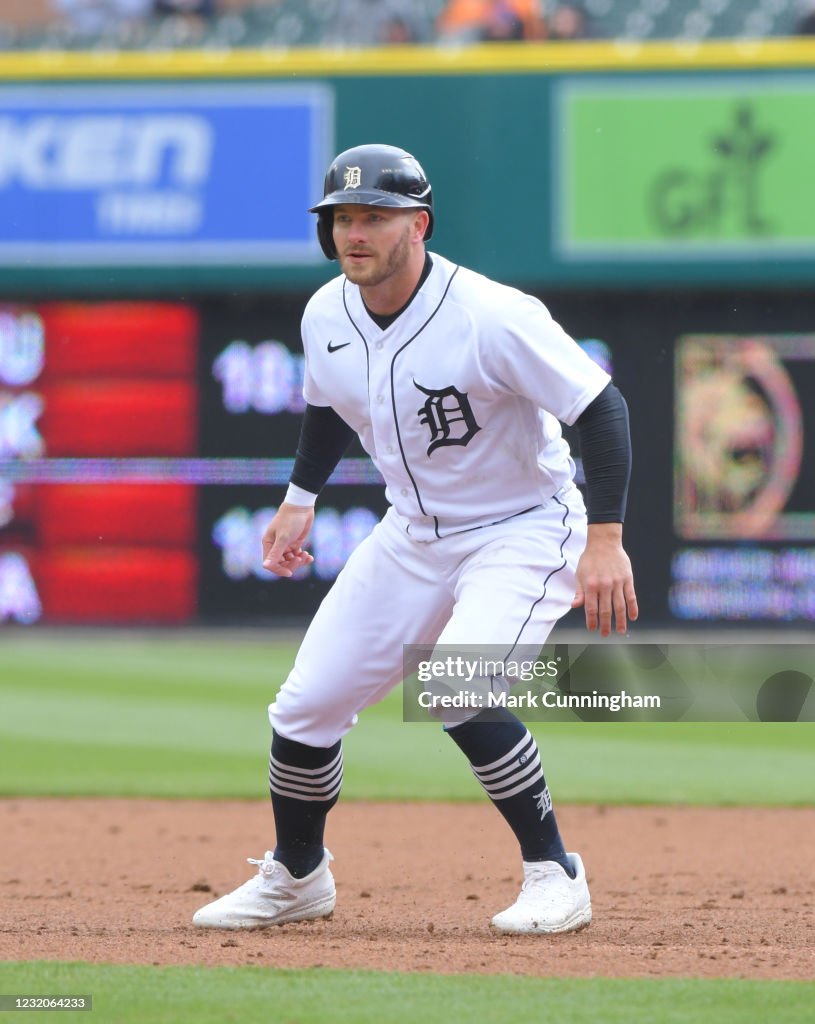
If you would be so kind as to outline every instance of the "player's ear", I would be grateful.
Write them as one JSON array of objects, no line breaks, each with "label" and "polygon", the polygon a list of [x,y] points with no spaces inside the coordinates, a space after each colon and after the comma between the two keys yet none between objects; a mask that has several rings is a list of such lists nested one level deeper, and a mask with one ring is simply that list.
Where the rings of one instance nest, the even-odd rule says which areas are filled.
[{"label": "player's ear", "polygon": [[416,212],[414,224],[415,229],[418,236],[419,240],[423,240],[427,232],[430,220],[429,213],[425,210],[421,209]]}]

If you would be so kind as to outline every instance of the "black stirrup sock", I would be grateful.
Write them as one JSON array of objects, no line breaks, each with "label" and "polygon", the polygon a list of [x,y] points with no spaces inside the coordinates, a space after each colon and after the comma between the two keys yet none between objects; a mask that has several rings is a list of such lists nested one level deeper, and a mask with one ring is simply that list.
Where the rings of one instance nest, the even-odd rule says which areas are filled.
[{"label": "black stirrup sock", "polygon": [[274,734],[271,746],[269,770],[269,784],[277,837],[274,858],[282,863],[295,878],[302,878],[319,865],[324,853],[323,839],[326,816],[337,801],[342,783],[343,758],[340,740],[329,748],[317,748]]},{"label": "black stirrup sock", "polygon": [[575,875],[563,845],[543,772],[536,742],[523,723],[507,709],[498,708],[482,713],[463,723],[446,730],[468,759],[474,774],[496,807],[507,821],[519,842],[524,862],[551,860],[560,864],[571,878]]}]

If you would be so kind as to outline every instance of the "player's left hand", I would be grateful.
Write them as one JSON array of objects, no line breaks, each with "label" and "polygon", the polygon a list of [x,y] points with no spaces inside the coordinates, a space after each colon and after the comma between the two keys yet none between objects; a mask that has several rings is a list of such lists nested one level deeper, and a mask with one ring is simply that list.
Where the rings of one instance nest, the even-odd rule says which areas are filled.
[{"label": "player's left hand", "polygon": [[622,525],[615,523],[589,525],[587,545],[576,569],[577,586],[572,608],[584,607],[587,630],[594,631],[599,627],[600,634],[605,637],[610,635],[613,617],[617,633],[624,634],[627,630],[627,620],[637,620],[638,608],[630,560],[622,546]]}]

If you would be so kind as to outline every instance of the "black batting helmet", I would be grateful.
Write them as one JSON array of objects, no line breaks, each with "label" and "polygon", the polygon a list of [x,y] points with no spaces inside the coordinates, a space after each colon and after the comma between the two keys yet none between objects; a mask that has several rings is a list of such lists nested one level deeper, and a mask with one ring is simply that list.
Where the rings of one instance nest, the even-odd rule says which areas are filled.
[{"label": "black batting helmet", "polygon": [[431,187],[421,166],[412,155],[399,148],[382,144],[368,144],[345,150],[334,159],[325,177],[323,199],[308,211],[318,214],[317,234],[321,246],[328,259],[336,260],[337,254],[333,239],[333,207],[342,204],[353,204],[405,208],[419,208],[428,211],[429,221],[424,240],[429,240],[433,230],[433,212]]}]

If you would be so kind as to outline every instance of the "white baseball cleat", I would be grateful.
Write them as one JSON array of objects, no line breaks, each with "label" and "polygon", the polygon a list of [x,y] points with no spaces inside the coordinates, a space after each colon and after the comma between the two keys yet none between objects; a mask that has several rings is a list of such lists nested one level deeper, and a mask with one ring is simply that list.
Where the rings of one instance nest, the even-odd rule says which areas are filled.
[{"label": "white baseball cleat", "polygon": [[518,899],[512,906],[495,916],[491,923],[493,928],[502,933],[559,933],[577,930],[589,924],[592,916],[590,897],[583,862],[577,853],[568,853],[568,857],[576,873],[574,879],[570,878],[559,863],[553,861],[523,862],[525,878]]},{"label": "white baseball cleat", "polygon": [[271,851],[267,851],[263,860],[248,858],[248,862],[258,866],[258,872],[254,877],[232,892],[199,909],[193,917],[193,925],[203,928],[232,929],[258,929],[281,924],[330,916],[334,909],[336,901],[335,883],[328,864],[334,858],[326,848],[321,862],[310,874],[302,878],[294,878],[283,864],[275,860]]}]

